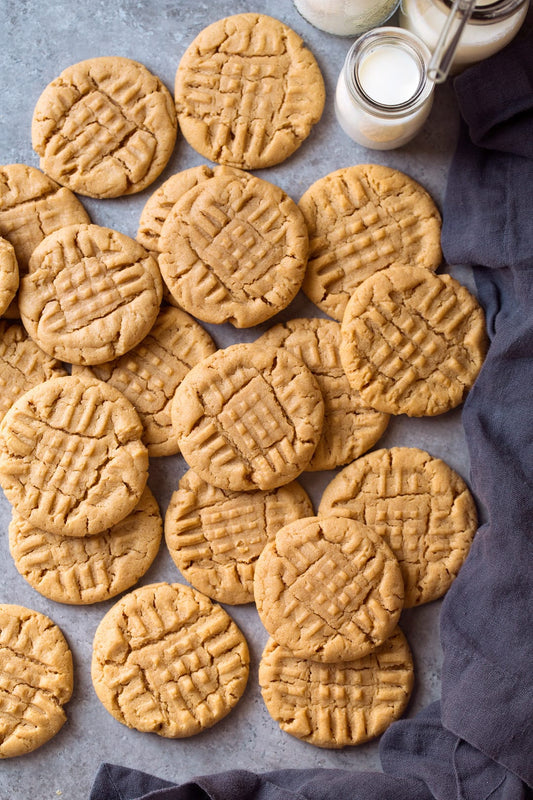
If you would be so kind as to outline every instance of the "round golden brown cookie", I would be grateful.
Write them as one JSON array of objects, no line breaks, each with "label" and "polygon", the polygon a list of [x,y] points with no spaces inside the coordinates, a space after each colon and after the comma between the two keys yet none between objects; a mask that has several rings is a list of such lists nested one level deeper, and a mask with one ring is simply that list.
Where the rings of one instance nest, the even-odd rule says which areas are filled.
[{"label": "round golden brown cookie", "polygon": [[321,435],[324,406],[319,388],[312,374],[305,365],[286,350],[245,344],[236,344],[217,352],[193,367],[177,389],[171,411],[173,423],[181,452],[187,462],[205,481],[229,491],[270,490],[293,481],[308,465]]},{"label": "round golden brown cookie", "polygon": [[322,663],[297,657],[288,649],[279,645],[271,638],[264,649],[259,668],[259,682],[267,710],[283,731],[319,747],[336,748],[361,744],[380,735],[390,724],[401,716],[407,706],[414,683],[413,661],[407,640],[400,629],[396,628],[389,638],[372,653],[356,660],[340,663]]},{"label": "round golden brown cookie", "polygon": [[278,642],[291,650],[294,655],[323,662],[348,661],[364,656],[377,648],[390,636],[398,621],[403,605],[404,588],[398,562],[383,538],[365,525],[349,518],[329,516],[303,519],[284,526],[266,546],[257,561],[254,582],[254,594],[259,615],[266,629]]},{"label": "round golden brown cookie", "polygon": [[142,587],[121,598],[103,618],[96,631],[93,644],[92,679],[97,696],[110,714],[128,727],[170,738],[180,738],[190,736],[212,726],[229,713],[239,700],[245,688],[249,670],[249,654],[245,638],[226,611],[200,592],[180,584],[159,583]]},{"label": "round golden brown cookie", "polygon": [[96,225],[77,225],[64,228],[46,237],[36,249],[30,259],[29,273],[22,278],[18,297],[22,321],[29,334],[46,353],[73,364],[97,364],[112,360],[130,350],[146,336],[156,320],[162,296],[162,284],[157,262],[138,242],[119,232]]},{"label": "round golden brown cookie", "polygon": [[71,224],[88,224],[90,219],[82,204],[70,190],[61,186],[36,168],[22,164],[0,165],[0,236],[4,237],[13,245],[21,274],[25,274],[33,251],[45,236]]},{"label": "round golden brown cookie", "polygon": [[463,479],[444,462],[417,448],[397,447],[390,449],[381,449],[361,457],[343,469],[325,489],[318,511],[319,515],[347,516],[367,524],[385,539],[399,561],[405,588],[404,607],[413,607],[436,599],[445,593],[456,576],[469,551],[470,545],[477,528],[477,513],[474,499]]},{"label": "round golden brown cookie", "polygon": [[358,392],[350,386],[340,362],[340,324],[335,321],[317,318],[300,318],[277,324],[258,339],[255,343],[284,348],[302,360],[314,375],[323,395],[325,410],[322,436],[307,470],[329,470],[353,460],[372,447],[384,432],[390,416],[376,411],[363,402]]},{"label": "round golden brown cookie", "polygon": [[162,309],[150,333],[134,348],[120,358],[91,368],[73,367],[72,374],[82,377],[85,371],[117,388],[135,407],[143,424],[144,431],[142,439],[148,450],[149,456],[165,456],[177,453],[179,449],[171,421],[171,404],[177,388],[192,366],[215,351],[216,347],[208,333],[190,316],[177,308],[167,307]]},{"label": "round golden brown cookie", "polygon": [[53,378],[29,390],[12,405],[0,424],[0,483],[15,510],[33,526],[61,535],[84,536],[99,533],[115,524],[133,510],[139,501],[147,480],[148,454],[141,441],[142,425],[132,405],[115,388],[99,381],[66,376]]},{"label": "round golden brown cookie", "polygon": [[487,348],[484,312],[476,299],[468,290],[447,274],[436,275],[425,269],[405,266],[395,266],[371,276],[354,292],[347,306],[341,329],[341,360],[350,384],[360,392],[363,399],[375,409],[391,414],[406,414],[410,416],[434,416],[454,408],[460,404],[473,384],[483,362]]},{"label": "round golden brown cookie", "polygon": [[19,275],[18,264],[15,253],[14,248],[10,242],[0,236],[0,316],[6,311],[16,295],[19,283]]},{"label": "round golden brown cookie", "polygon": [[19,397],[33,387],[51,378],[65,376],[66,372],[58,361],[41,350],[27,334],[21,325],[0,320],[0,420]]},{"label": "round golden brown cookie", "polygon": [[0,758],[19,756],[31,752],[52,738],[61,728],[66,721],[66,715],[63,707],[71,697],[73,686],[73,667],[71,651],[59,627],[43,614],[18,605],[2,604],[0,608]]},{"label": "round golden brown cookie", "polygon": [[304,275],[308,250],[307,231],[303,217],[294,201],[277,186],[245,172],[221,167],[212,178],[202,181],[188,191],[174,204],[163,225],[159,241],[159,264],[163,278],[176,302],[187,311],[205,322],[216,323],[230,322],[238,328],[259,324],[287,306],[299,291]]},{"label": "round golden brown cookie", "polygon": [[[162,227],[173,206],[189,189],[193,188],[201,182],[214,176],[219,168],[212,169],[204,164],[175,174],[165,181],[149,198],[142,211],[136,238],[142,245],[157,257],[160,251],[159,246],[159,239]],[[164,283],[163,288],[163,301],[168,304],[176,306],[178,305],[167,287]]]},{"label": "round golden brown cookie", "polygon": [[177,132],[175,108],[170,93],[158,78],[143,65],[130,59],[115,56],[89,59],[70,66],[46,87],[37,102],[32,119],[32,146],[39,155],[41,169],[59,183],[80,194],[100,198],[107,198],[139,192],[153,182],[164,168],[173,150]]},{"label": "round golden brown cookie", "polygon": [[268,541],[284,524],[313,514],[313,508],[307,493],[296,481],[271,491],[232,492],[213,487],[190,470],[180,480],[178,490],[173,494],[165,518],[165,539],[173,561],[186,579],[195,587],[213,599],[225,604],[240,604],[254,601],[253,580],[256,560]]},{"label": "round golden brown cookie", "polygon": [[136,238],[147,250],[159,253],[159,239],[163,225],[175,203],[190,189],[195,187],[200,183],[215,176],[220,171],[218,167],[211,168],[206,165],[202,165],[184,170],[171,176],[149,197],[142,211]]},{"label": "round golden brown cookie", "polygon": [[159,549],[162,533],[162,522],[157,503],[149,489],[145,488],[138,505],[129,515],[109,529],[99,534],[80,538],[53,534],[34,527],[15,512],[9,527],[9,547],[17,570],[36,591],[54,601],[69,604],[90,604],[106,600],[132,587],[149,568]]},{"label": "round golden brown cookie", "polygon": [[202,155],[213,161],[247,169],[267,167],[280,163],[292,154],[308,136],[313,126],[321,117],[325,100],[324,82],[316,60],[295,32],[277,19],[258,13],[243,13],[221,19],[202,30],[187,49],[180,62],[175,78],[175,97],[180,129],[190,145]]},{"label": "round golden brown cookie", "polygon": [[415,181],[403,173],[388,167],[371,164],[363,164],[337,170],[316,181],[303,195],[299,203],[308,227],[310,244],[309,261],[302,289],[311,301],[336,320],[341,321],[348,301],[355,288],[369,276],[395,263],[423,267],[431,271],[438,269],[442,259],[440,243],[441,219],[437,207],[427,192]]}]

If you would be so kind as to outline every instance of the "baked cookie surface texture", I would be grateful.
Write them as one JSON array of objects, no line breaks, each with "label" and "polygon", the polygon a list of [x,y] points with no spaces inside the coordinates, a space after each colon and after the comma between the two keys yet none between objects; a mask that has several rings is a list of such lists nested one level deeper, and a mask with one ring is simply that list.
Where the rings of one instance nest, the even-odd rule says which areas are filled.
[{"label": "baked cookie surface texture", "polygon": [[269,490],[288,483],[297,477],[309,463],[321,435],[324,407],[320,390],[312,374],[304,364],[285,350],[248,344],[236,344],[217,352],[193,367],[177,389],[172,406],[172,420],[181,452],[190,467],[207,482],[222,489],[234,491]]},{"label": "baked cookie surface texture", "polygon": [[171,406],[176,389],[185,376],[194,365],[215,351],[216,347],[208,333],[190,316],[177,308],[165,307],[160,312],[150,332],[138,345],[117,360],[89,368],[73,366],[72,374],[81,376],[86,372],[118,389],[134,406],[143,424],[144,430],[142,440],[147,447],[149,456],[167,456],[179,452],[171,421]]},{"label": "baked cookie surface texture", "polygon": [[90,224],[90,219],[79,199],[68,189],[63,187],[35,167],[17,163],[0,166],[0,236],[4,237],[13,245],[21,274],[26,274],[31,255],[39,243],[48,235],[66,226],[74,224]]},{"label": "baked cookie surface texture", "polygon": [[266,629],[278,643],[290,649],[294,655],[322,662],[349,661],[372,652],[390,636],[398,621],[403,605],[404,588],[398,562],[389,547],[379,535],[362,523],[346,518],[330,516],[302,519],[283,527],[265,547],[257,562],[254,581],[254,594],[259,615]]},{"label": "baked cookie surface texture", "polygon": [[141,213],[136,239],[147,249],[154,252],[159,252],[159,239],[163,225],[175,203],[190,189],[194,188],[200,183],[217,175],[220,169],[219,167],[210,168],[206,164],[184,170],[173,175],[157,188],[148,199]]},{"label": "baked cookie surface texture", "polygon": [[14,298],[19,284],[19,273],[18,264],[13,246],[8,240],[0,236],[0,316],[4,313]]},{"label": "baked cookie surface texture", "polygon": [[32,122],[32,146],[40,157],[40,168],[57,182],[80,194],[98,198],[109,198],[139,192],[153,182],[165,167],[174,147],[177,131],[175,110],[171,95],[162,82],[143,65],[130,59],[119,57],[100,57],[86,60],[68,67],[44,89],[36,104]]},{"label": "baked cookie surface texture", "polygon": [[370,406],[387,413],[414,416],[434,416],[455,408],[464,400],[482,365],[488,345],[483,310],[474,296],[448,274],[434,274],[423,268],[394,266],[373,275],[356,289],[347,306],[341,329],[341,360],[348,379]]},{"label": "baked cookie surface texture", "polygon": [[257,559],[269,539],[286,523],[313,514],[313,508],[307,493],[296,481],[271,491],[232,492],[214,487],[189,470],[180,480],[178,489],[172,496],[165,518],[165,539],[173,561],[189,583],[213,599],[226,604],[237,604],[253,602],[253,578]]},{"label": "baked cookie surface texture", "polygon": [[18,398],[31,388],[51,378],[65,376],[67,373],[58,360],[50,356],[38,347],[36,343],[28,336],[22,325],[0,320],[0,420]]},{"label": "baked cookie surface texture", "polygon": [[51,379],[29,390],[16,401],[0,422],[0,485],[17,512],[34,526],[59,535],[84,536],[99,533],[113,525],[132,511],[139,501],[147,480],[148,458],[146,447],[141,443],[142,426],[133,406],[116,389],[95,379],[90,381],[68,376]]},{"label": "baked cookie surface texture", "polygon": [[64,228],[46,237],[35,250],[30,261],[29,273],[22,278],[18,297],[22,321],[30,336],[50,355],[73,364],[99,364],[118,357],[138,344],[150,330],[156,320],[162,296],[162,283],[156,260],[138,242],[119,232],[97,225],[77,225]]},{"label": "baked cookie surface texture", "polygon": [[384,432],[390,419],[388,415],[374,410],[363,402],[358,392],[351,387],[342,368],[339,351],[341,338],[339,322],[317,318],[300,318],[277,324],[256,340],[256,344],[261,344],[284,348],[303,361],[315,377],[322,393],[325,409],[323,430],[321,438],[310,463],[306,469],[310,471],[333,469],[354,459],[371,448]]},{"label": "baked cookie surface texture", "polygon": [[175,84],[175,98],[180,129],[190,145],[202,155],[213,161],[246,169],[268,167],[284,161],[300,146],[322,114],[325,98],[324,82],[316,60],[295,32],[277,19],[258,13],[243,13],[221,19],[201,31],[183,55],[177,70]]},{"label": "baked cookie surface texture", "polygon": [[52,738],[61,728],[66,721],[64,706],[70,698],[73,690],[73,667],[71,651],[59,627],[47,617],[36,611],[18,605],[0,604],[0,758],[19,756],[31,752]]},{"label": "baked cookie surface texture", "polygon": [[440,213],[427,191],[408,175],[388,167],[371,164],[363,164],[340,169],[319,179],[304,193],[298,204],[304,215],[309,232],[310,248],[308,265],[302,289],[311,301],[336,320],[341,321],[349,298],[358,285],[372,274],[395,263],[423,267],[433,272],[440,265],[442,257],[440,242],[441,222]]},{"label": "baked cookie surface texture", "polygon": [[148,569],[158,552],[162,534],[162,521],[156,500],[149,489],[145,488],[139,503],[131,513],[108,530],[91,536],[81,537],[64,536],[50,533],[34,527],[15,512],[9,527],[9,546],[17,570],[36,591],[54,601],[69,604],[88,604],[106,600],[133,586]]},{"label": "baked cookie surface texture", "polygon": [[164,281],[177,304],[201,320],[212,323],[230,322],[238,328],[259,324],[287,306],[299,291],[304,275],[308,250],[307,230],[301,213],[294,201],[278,187],[245,172],[221,167],[211,179],[202,181],[188,191],[174,204],[163,225],[158,243],[160,268]]},{"label": "baked cookie surface texture", "polygon": [[269,713],[285,732],[319,747],[336,748],[361,744],[379,735],[405,711],[412,690],[414,679],[412,656],[405,635],[397,628],[389,638],[372,653],[356,660],[339,663],[322,663],[297,657],[288,649],[278,644],[271,638],[264,649],[259,668],[259,680],[264,701]]},{"label": "baked cookie surface texture", "polygon": [[245,637],[225,610],[198,591],[180,584],[159,583],[142,587],[121,598],[102,619],[95,633],[91,673],[96,694],[109,713],[128,727],[170,738],[188,737],[212,726],[229,713],[241,697],[246,685],[249,671],[249,655]]},{"label": "baked cookie surface texture", "polygon": [[360,521],[371,527],[385,539],[399,561],[405,588],[404,607],[413,607],[439,598],[447,591],[465,559],[477,527],[477,514],[475,502],[464,480],[444,462],[417,448],[397,447],[378,450],[359,458],[339,472],[324,491],[318,511],[320,515],[346,516]]}]

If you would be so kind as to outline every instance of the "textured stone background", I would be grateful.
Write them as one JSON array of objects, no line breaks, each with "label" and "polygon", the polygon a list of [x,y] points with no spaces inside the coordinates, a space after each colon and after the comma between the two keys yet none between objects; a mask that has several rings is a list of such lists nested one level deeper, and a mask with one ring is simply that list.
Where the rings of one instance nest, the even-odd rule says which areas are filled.
[{"label": "textured stone background", "polygon": [[[23,162],[38,167],[38,159],[31,147],[30,124],[34,105],[44,87],[66,67],[85,58],[106,55],[128,56],[145,64],[172,89],[176,67],[187,46],[204,26],[228,14],[257,10],[284,20],[304,38],[319,62],[326,82],[327,98],[324,116],[302,147],[286,163],[259,173],[297,199],[313,181],[333,170],[356,163],[382,163],[406,172],[424,185],[441,206],[459,118],[450,84],[438,88],[430,119],[418,137],[400,150],[385,152],[367,150],[352,143],[337,126],[333,108],[334,87],[351,40],[320,33],[300,17],[289,0],[264,0],[259,5],[246,0],[159,0],[47,0],[0,0],[0,163]],[[169,780],[182,781],[199,774],[235,768],[263,771],[284,768],[328,767],[355,770],[379,769],[377,742],[339,752],[316,749],[281,732],[265,710],[257,683],[257,665],[267,637],[252,606],[227,608],[248,638],[252,659],[250,682],[243,698],[233,713],[207,732],[187,740],[167,740],[127,729],[114,720],[97,701],[90,679],[91,642],[98,623],[113,601],[90,607],[70,607],[50,602],[25,584],[12,563],[6,538],[11,509],[0,489],[0,601],[25,605],[47,614],[62,627],[73,651],[75,664],[75,691],[67,707],[68,721],[60,733],[44,747],[22,758],[3,761],[0,766],[0,799],[37,797],[41,800],[80,800],[87,797],[96,769],[103,760],[146,770]],[[420,447],[445,460],[468,480],[468,458],[458,410],[434,419],[395,418],[378,446],[406,445]],[[403,613],[402,624],[416,656],[417,682],[408,714],[412,715],[438,696],[441,658],[438,631],[439,602]],[[172,159],[158,181],[139,195],[111,200],[81,199],[95,222],[134,236],[143,205],[154,188],[176,171],[203,163],[203,159],[179,138]],[[186,467],[182,457],[152,459],[149,482],[164,513],[170,497]],[[142,582],[183,581],[164,547]],[[207,326],[219,346],[255,339],[267,326],[238,332],[229,326]],[[304,474],[301,481],[316,503],[332,473]],[[321,315],[300,295],[280,317]],[[449,269],[462,282],[469,283],[469,274],[460,268]]]}]

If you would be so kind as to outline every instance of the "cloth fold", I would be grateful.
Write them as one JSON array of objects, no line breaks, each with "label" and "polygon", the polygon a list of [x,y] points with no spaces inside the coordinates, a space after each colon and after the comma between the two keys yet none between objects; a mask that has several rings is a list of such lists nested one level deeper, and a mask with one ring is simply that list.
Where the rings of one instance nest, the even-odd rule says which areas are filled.
[{"label": "cloth fold", "polygon": [[[492,150],[533,158],[533,138],[530,133],[533,120],[533,111],[531,99],[533,94],[533,64],[531,58],[532,43],[526,34],[513,43],[511,47],[494,57],[468,70],[456,79],[455,84],[461,115],[467,125],[470,138],[475,145]],[[512,52],[512,69],[508,69],[510,63],[509,52]]]},{"label": "cloth fold", "polygon": [[486,312],[491,345],[488,357],[463,409],[463,422],[471,457],[473,490],[488,512],[488,522],[476,534],[472,549],[452,593],[444,600],[441,618],[441,637],[444,655],[442,675],[442,724],[533,786],[533,733],[532,614],[533,579],[530,565],[533,559],[532,519],[533,515],[533,425],[532,418],[533,356],[533,35],[529,33],[493,58],[463,73],[454,84],[464,122],[448,179],[443,219],[443,252],[447,262],[472,265],[478,293]]},{"label": "cloth fold", "polygon": [[491,342],[486,361],[464,406],[463,421],[471,459],[472,489],[486,509],[488,519],[476,535],[469,556],[442,604],[441,639],[443,648],[442,699],[414,717],[394,723],[382,737],[379,750],[384,773],[365,773],[342,770],[282,770],[261,774],[237,770],[204,776],[179,786],[136,771],[109,764],[102,765],[95,780],[90,800],[381,800],[523,800],[533,796],[533,701],[532,646],[533,548],[531,532],[533,513],[533,44],[531,13],[524,34],[500,53],[464,72],[454,83],[463,120],[456,152],[449,173],[443,212],[443,253],[448,264],[472,265],[480,300],[485,309]]}]

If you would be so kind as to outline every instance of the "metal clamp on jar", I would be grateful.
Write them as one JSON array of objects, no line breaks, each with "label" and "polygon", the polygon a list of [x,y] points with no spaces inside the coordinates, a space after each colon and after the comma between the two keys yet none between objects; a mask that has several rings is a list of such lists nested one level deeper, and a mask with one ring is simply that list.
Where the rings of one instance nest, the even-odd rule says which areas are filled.
[{"label": "metal clamp on jar", "polygon": [[[402,0],[400,9],[399,22],[402,27],[419,36],[433,52],[436,48],[443,28],[448,24],[449,42],[456,38],[460,27],[460,37],[457,41],[450,67],[451,71],[455,73],[474,63],[491,56],[509,43],[519,30],[527,14],[529,0],[478,0],[474,3],[460,2],[449,0]],[[468,17],[463,27],[462,21],[465,11]]]}]

